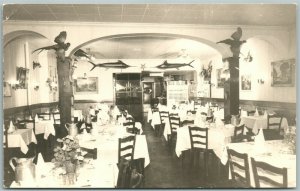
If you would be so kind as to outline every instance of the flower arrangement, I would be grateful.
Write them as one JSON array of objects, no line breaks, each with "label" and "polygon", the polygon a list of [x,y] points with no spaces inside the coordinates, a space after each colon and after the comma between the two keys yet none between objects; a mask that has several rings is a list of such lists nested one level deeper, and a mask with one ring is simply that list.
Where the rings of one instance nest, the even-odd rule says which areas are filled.
[{"label": "flower arrangement", "polygon": [[79,160],[83,160],[83,157],[81,156],[81,152],[78,139],[71,136],[66,136],[66,137],[56,140],[61,143],[61,145],[54,148],[54,157],[52,160],[52,162],[54,162],[56,167],[62,167],[68,164],[69,163],[78,164]]},{"label": "flower arrangement", "polygon": [[288,144],[290,148],[290,150],[294,153],[292,154],[296,154],[296,128],[294,127],[288,127],[288,128],[285,133],[284,136],[284,142]]}]

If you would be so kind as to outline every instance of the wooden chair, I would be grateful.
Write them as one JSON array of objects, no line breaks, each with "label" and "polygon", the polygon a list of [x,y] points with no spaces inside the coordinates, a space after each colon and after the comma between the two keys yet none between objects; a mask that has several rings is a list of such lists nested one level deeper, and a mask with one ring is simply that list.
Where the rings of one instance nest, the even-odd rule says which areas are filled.
[{"label": "wooden chair", "polygon": [[169,117],[178,117],[179,116],[178,113],[169,113]]},{"label": "wooden chair", "polygon": [[187,114],[191,113],[189,114],[196,114],[196,111],[189,110],[188,109]]},{"label": "wooden chair", "polygon": [[171,134],[169,135],[168,136],[168,141],[171,146],[173,142],[173,139],[174,141],[177,135],[177,130],[180,126],[180,117],[176,116],[178,117],[174,116],[170,116],[172,117],[169,117],[170,127]]},{"label": "wooden chair", "polygon": [[120,163],[121,159],[122,158],[126,160],[133,160],[134,155],[135,147],[136,136],[134,135],[123,138],[119,138],[118,156],[118,163]]},{"label": "wooden chair", "polygon": [[[246,153],[242,154],[237,152],[234,150],[227,148],[228,158],[230,170],[231,175],[233,183],[235,188],[249,188],[250,186],[250,174],[249,169],[248,156]],[[244,161],[242,162],[237,162],[239,161]]]},{"label": "wooden chair", "polygon": [[54,112],[53,111],[52,116],[53,114],[54,124],[59,124],[60,126],[60,113],[58,112]]},{"label": "wooden chair", "polygon": [[169,120],[169,112],[167,111],[159,111],[160,121],[161,121],[160,128],[158,129],[156,129],[157,134],[160,136],[161,136],[164,130],[165,125],[165,121],[168,120]]},{"label": "wooden chair", "polygon": [[189,131],[191,146],[191,158],[190,165],[193,166],[195,161],[197,165],[200,162],[194,160],[196,156],[195,154],[198,154],[199,152],[204,154],[204,171],[207,178],[208,174],[208,158],[210,150],[208,148],[208,128],[203,128],[195,126],[189,126]]},{"label": "wooden chair", "polygon": [[283,117],[277,114],[273,114],[275,115],[268,115],[267,120],[267,129],[263,129],[264,135],[266,140],[272,140],[281,139],[284,137],[280,135],[282,134],[283,129],[281,129],[281,125]]},{"label": "wooden chair", "polygon": [[192,127],[194,124],[194,120],[184,120],[181,124],[181,126],[191,125]]},{"label": "wooden chair", "polygon": [[[255,183],[255,187],[258,188],[270,187],[273,188],[287,188],[288,184],[287,183],[287,168],[280,168],[276,167],[264,162],[259,161],[255,161],[254,158],[251,157],[251,161],[254,178]],[[271,178],[275,176],[274,175],[282,176],[281,182],[278,182],[275,180]],[[262,172],[261,173],[261,174],[258,173]],[[262,184],[263,182],[263,186]]]},{"label": "wooden chair", "polygon": [[24,119],[22,120],[17,120],[17,121],[16,125],[18,129],[26,129],[27,127],[27,125],[33,128],[33,132],[35,133],[35,121],[34,119],[30,120],[28,119]]},{"label": "wooden chair", "polygon": [[83,151],[87,152],[87,154],[83,157],[86,158],[91,158],[95,160],[97,159],[97,148],[91,149],[81,147],[80,149]]},{"label": "wooden chair", "polygon": [[243,124],[239,126],[235,126],[234,130],[234,134],[232,138],[231,137],[231,141],[234,143],[241,142],[247,137],[244,135],[244,129],[245,125]]},{"label": "wooden chair", "polygon": [[195,102],[194,105],[194,109],[195,111],[200,108],[201,108],[201,103]]},{"label": "wooden chair", "polygon": [[134,118],[132,117],[126,117],[126,121],[129,122],[135,122]]},{"label": "wooden chair", "polygon": [[140,134],[140,130],[139,129],[135,127],[135,122],[133,121],[129,122],[127,122],[123,123],[123,126],[126,127],[126,131],[129,133],[136,134]]},{"label": "wooden chair", "polygon": [[40,118],[46,120],[50,120],[51,118],[51,113],[50,112],[48,113],[43,112],[45,113],[37,113],[39,119]]},{"label": "wooden chair", "polygon": [[250,116],[254,116],[254,115],[256,111],[254,110],[250,110],[252,111],[247,111],[247,115]]}]

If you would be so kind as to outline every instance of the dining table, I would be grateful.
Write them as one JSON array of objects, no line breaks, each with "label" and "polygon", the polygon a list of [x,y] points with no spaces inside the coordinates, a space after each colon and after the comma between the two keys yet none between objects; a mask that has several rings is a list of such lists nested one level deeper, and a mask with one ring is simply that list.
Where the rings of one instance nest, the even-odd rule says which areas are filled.
[{"label": "dining table", "polygon": [[[93,135],[89,133],[83,134],[78,135],[79,143],[81,147],[89,149],[93,149],[97,148],[97,159],[98,159],[104,162],[108,162],[112,164],[118,164],[118,142],[119,138],[134,135],[126,132],[126,128],[121,125],[115,124],[105,124],[107,125],[95,126],[99,132]],[[134,156],[134,159],[145,158],[145,167],[150,164],[150,160],[147,143],[145,135],[135,135],[136,137]]]},{"label": "dining table", "polygon": [[[17,129],[11,133],[9,133],[7,134],[7,138],[8,144],[7,144],[9,148],[20,148],[21,152],[25,154],[27,153],[29,149],[28,146],[30,143],[34,143],[37,144],[36,136],[35,135],[32,128],[31,130],[30,128],[28,129]],[[3,140],[4,144],[6,140],[5,138],[5,135],[3,135]]]},{"label": "dining table", "polygon": [[[48,120],[44,119],[40,119],[37,121],[35,121],[35,135],[44,134],[44,139],[47,140],[50,134],[54,136],[56,135],[54,125],[54,120],[52,119]],[[26,128],[31,129],[33,128],[33,124],[31,123],[27,123],[26,126]]]},{"label": "dining table", "polygon": [[[267,129],[268,127],[268,121],[267,116],[263,115],[258,115],[260,116],[243,116],[242,115],[240,124],[244,124],[247,128],[251,129],[254,134],[257,134],[259,129]],[[288,123],[286,118],[284,117],[283,116],[281,123],[281,129],[282,127],[285,131],[288,127]],[[280,118],[272,118],[270,122],[272,123],[279,122]],[[246,133],[246,131],[243,132]]]},{"label": "dining table", "polygon": [[[230,124],[227,124],[222,127],[218,126],[217,127],[215,123],[206,123],[205,128],[208,128],[208,149],[212,149],[216,155],[221,161],[224,166],[227,162],[227,154],[226,145],[231,142],[231,138],[234,134],[234,126]],[[183,151],[192,149],[191,148],[190,136],[188,127],[187,125],[177,129],[177,139],[176,144],[175,151],[178,157],[180,157]]]},{"label": "dining table", "polygon": [[119,171],[117,165],[103,162],[104,161],[98,160],[89,159],[83,161],[76,169],[76,180],[72,185],[68,181],[68,177],[64,175],[64,169],[61,167],[55,167],[53,162],[47,162],[36,166],[36,177],[34,181],[26,182],[22,181],[17,183],[18,182],[13,181],[9,188],[83,188],[115,188],[117,184],[118,174]]},{"label": "dining table", "polygon": [[[248,158],[250,177],[250,183],[251,187],[255,187],[254,177],[250,158],[253,157],[257,161],[262,161],[279,168],[283,168],[283,167],[287,168],[288,178],[288,188],[296,188],[296,156],[289,147],[289,145],[282,140],[273,140],[271,141],[264,141],[263,143],[257,144],[255,142],[251,142],[231,143],[227,144],[227,147],[240,153],[248,153]],[[231,175],[229,172],[229,177],[231,180]],[[260,185],[263,187],[265,185]]]}]

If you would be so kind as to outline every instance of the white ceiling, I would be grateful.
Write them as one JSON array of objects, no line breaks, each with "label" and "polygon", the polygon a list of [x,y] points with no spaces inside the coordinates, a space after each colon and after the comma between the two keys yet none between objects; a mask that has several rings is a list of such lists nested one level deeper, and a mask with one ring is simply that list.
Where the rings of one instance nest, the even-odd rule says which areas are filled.
[{"label": "white ceiling", "polygon": [[284,25],[288,25],[296,23],[296,6],[292,4],[21,4],[16,4],[12,5],[4,5],[3,20],[20,20],[43,21],[67,21],[100,22],[123,22],[146,23],[163,23],[186,24],[230,25]]},{"label": "white ceiling", "polygon": [[189,59],[202,58],[217,54],[216,50],[204,44],[197,41],[186,39],[172,37],[148,36],[143,36],[141,35],[137,36],[127,36],[116,38],[100,40],[90,43],[80,48],[92,55],[97,59],[178,59],[182,58]]},{"label": "white ceiling", "polygon": [[[282,26],[295,25],[296,21],[296,6],[292,4],[33,4],[15,4],[13,5],[5,5],[3,11],[3,20],[47,21],[97,22],[131,22],[135,23],[184,24],[225,25],[231,25]],[[86,45],[80,48],[89,53],[93,54],[96,59],[175,59],[179,57],[187,57],[204,59],[212,55],[216,54],[216,50],[202,43],[191,40],[172,37],[148,36],[133,36],[129,37],[121,37],[109,39],[102,39]]]}]

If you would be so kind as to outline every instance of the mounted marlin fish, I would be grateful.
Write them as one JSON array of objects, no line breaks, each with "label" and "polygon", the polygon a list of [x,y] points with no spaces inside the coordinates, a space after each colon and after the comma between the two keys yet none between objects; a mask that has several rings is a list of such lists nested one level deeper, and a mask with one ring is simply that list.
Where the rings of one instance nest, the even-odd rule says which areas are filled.
[{"label": "mounted marlin fish", "polygon": [[121,69],[125,69],[129,67],[132,67],[119,60],[117,62],[113,62],[103,63],[96,64],[90,61],[87,61],[93,65],[92,69],[90,70],[91,72],[94,68],[98,67],[107,68],[105,69],[114,68]]},{"label": "mounted marlin fish", "polygon": [[194,60],[188,63],[168,63],[166,59],[163,64],[156,66],[157,68],[161,69],[165,69],[176,68],[178,70],[180,67],[189,66],[193,68],[194,68],[191,64]]}]

